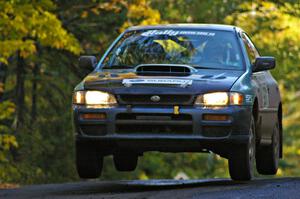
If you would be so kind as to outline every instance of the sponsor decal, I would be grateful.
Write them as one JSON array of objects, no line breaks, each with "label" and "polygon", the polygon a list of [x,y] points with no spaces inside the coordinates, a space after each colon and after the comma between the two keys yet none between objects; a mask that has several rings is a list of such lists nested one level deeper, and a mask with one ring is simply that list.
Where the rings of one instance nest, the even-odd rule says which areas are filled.
[{"label": "sponsor decal", "polygon": [[245,99],[246,103],[252,103],[253,102],[253,98],[252,95],[245,95]]},{"label": "sponsor decal", "polygon": [[173,79],[123,79],[122,84],[126,86],[126,87],[130,87],[133,84],[157,84],[174,85],[178,85],[186,87],[186,86],[191,85],[192,85],[193,80],[174,79]]},{"label": "sponsor decal", "polygon": [[143,36],[150,37],[148,36],[163,35],[175,36],[180,35],[187,35],[204,36],[211,36],[209,37],[215,36],[215,33],[211,32],[196,31],[182,30],[150,30],[140,34]]}]

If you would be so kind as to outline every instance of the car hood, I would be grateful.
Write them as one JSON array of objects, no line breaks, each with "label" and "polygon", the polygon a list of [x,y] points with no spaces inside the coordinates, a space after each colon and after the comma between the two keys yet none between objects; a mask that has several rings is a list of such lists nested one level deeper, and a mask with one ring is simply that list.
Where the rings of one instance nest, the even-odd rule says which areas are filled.
[{"label": "car hood", "polygon": [[201,69],[196,72],[188,76],[145,76],[137,75],[134,71],[128,70],[105,70],[91,73],[83,80],[84,89],[89,90],[100,90],[116,94],[179,94],[177,93],[186,94],[200,94],[209,92],[224,91],[229,91],[235,82],[245,71],[229,70],[223,70]]}]

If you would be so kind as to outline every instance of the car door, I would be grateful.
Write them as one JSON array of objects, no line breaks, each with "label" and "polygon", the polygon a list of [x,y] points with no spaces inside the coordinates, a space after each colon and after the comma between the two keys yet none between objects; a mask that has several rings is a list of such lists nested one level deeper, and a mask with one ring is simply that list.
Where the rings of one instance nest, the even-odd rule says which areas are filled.
[{"label": "car door", "polygon": [[[260,71],[252,73],[252,83],[256,90],[256,98],[257,96],[259,106],[258,111],[258,117],[256,123],[257,129],[257,137],[259,141],[263,144],[270,144],[274,125],[273,101],[270,97],[270,93],[271,81],[269,71]],[[242,33],[242,37],[248,56],[249,60],[252,65],[254,64],[256,58],[260,56],[259,52],[257,50],[252,42],[246,33]]]}]

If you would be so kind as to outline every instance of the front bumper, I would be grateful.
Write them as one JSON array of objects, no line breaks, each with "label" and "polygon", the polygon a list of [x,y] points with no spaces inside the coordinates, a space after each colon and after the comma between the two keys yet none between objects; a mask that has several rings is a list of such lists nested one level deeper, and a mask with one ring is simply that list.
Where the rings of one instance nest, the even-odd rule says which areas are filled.
[{"label": "front bumper", "polygon": [[[243,144],[248,142],[248,131],[252,112],[250,106],[230,106],[216,109],[210,108],[190,106],[185,106],[179,107],[179,114],[174,116],[174,107],[141,107],[129,107],[123,106],[105,109],[101,108],[89,108],[82,106],[73,106],[74,116],[74,121],[76,133],[76,138],[78,142],[93,142],[103,151],[108,154],[112,153],[116,150],[129,150],[138,152],[151,151],[182,152],[210,150],[224,156],[238,144]],[[203,119],[203,114],[216,114],[229,115],[228,120],[224,121],[208,121]],[[105,113],[106,119],[97,120],[83,119],[79,115],[86,113]],[[155,120],[156,116],[161,117],[162,120]],[[152,116],[145,120],[144,116],[148,116]],[[169,120],[164,120],[165,116]]]}]

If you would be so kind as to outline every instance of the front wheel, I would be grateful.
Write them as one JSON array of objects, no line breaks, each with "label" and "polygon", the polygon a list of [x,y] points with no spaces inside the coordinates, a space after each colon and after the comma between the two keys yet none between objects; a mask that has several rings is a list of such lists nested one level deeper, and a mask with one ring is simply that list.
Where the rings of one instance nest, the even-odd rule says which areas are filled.
[{"label": "front wheel", "polygon": [[249,140],[247,144],[238,146],[231,154],[228,161],[229,167],[229,171],[230,175],[233,180],[242,181],[246,181],[250,180],[253,176],[254,165],[255,159],[255,147],[256,143],[255,134],[255,126],[254,119],[252,116],[249,132]]},{"label": "front wheel", "polygon": [[97,178],[101,175],[103,164],[103,156],[99,155],[96,150],[96,148],[89,144],[76,142],[76,165],[78,174],[80,178],[88,178],[86,179],[93,178]]},{"label": "front wheel", "polygon": [[135,169],[137,165],[138,160],[138,156],[134,154],[120,153],[116,154],[113,157],[115,168],[119,171],[131,171],[135,170]]}]

